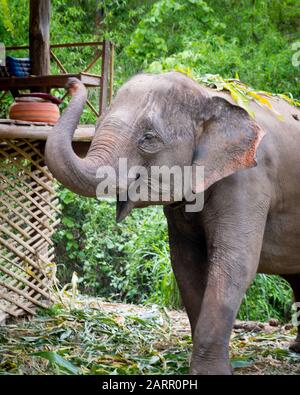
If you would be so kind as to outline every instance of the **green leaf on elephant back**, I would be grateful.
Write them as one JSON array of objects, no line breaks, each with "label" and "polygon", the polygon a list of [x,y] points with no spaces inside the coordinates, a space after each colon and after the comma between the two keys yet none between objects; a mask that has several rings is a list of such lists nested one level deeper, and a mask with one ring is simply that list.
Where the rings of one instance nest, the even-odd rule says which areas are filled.
[{"label": "green leaf on elephant back", "polygon": [[[272,98],[273,96],[277,96],[286,101],[290,104],[296,106],[300,106],[300,102],[284,94],[279,94],[275,95],[265,91],[254,91],[251,86],[244,83],[237,78],[233,79],[224,79],[219,75],[207,74],[200,76],[195,75],[192,70],[188,68],[189,71],[188,76],[194,78],[198,83],[206,85],[218,91],[227,90],[235,102],[242,108],[253,118],[256,116],[249,106],[250,101],[255,101],[259,105],[265,107],[273,113],[278,119],[283,121],[284,119],[283,115],[277,112],[273,107],[269,99],[267,98]],[[188,74],[183,69],[175,67],[174,71],[179,71]]]}]

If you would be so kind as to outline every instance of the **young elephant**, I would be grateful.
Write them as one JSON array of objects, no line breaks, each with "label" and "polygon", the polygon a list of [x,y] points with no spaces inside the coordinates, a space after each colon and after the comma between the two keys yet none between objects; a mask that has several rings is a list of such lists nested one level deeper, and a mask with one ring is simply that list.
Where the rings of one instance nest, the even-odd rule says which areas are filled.
[{"label": "young elephant", "polygon": [[[270,100],[273,107],[283,117],[279,117],[265,107],[261,107],[253,101],[250,106],[255,115],[252,119],[245,110],[234,104],[229,94],[211,90],[198,84],[180,73],[172,72],[159,75],[141,74],[134,77],[120,89],[111,107],[97,124],[95,136],[86,157],[81,159],[72,150],[72,137],[76,128],[86,100],[86,90],[79,81],[73,79],[68,83],[73,97],[68,107],[48,138],[46,149],[46,161],[54,176],[72,191],[85,196],[96,197],[97,182],[97,168],[108,165],[117,170],[119,158],[128,158],[128,167],[142,166],[149,170],[154,166],[177,166],[181,169],[191,165],[194,170],[204,165],[204,183],[199,183],[193,178],[192,191],[204,194],[204,206],[201,211],[191,212],[186,211],[186,201],[177,202],[172,197],[169,202],[121,201],[120,194],[126,192],[126,188],[115,187],[117,198],[117,220],[121,220],[135,207],[140,207],[155,203],[163,203],[168,223],[172,265],[191,325],[193,340],[193,351],[191,365],[191,374],[231,374],[228,351],[231,332],[241,302],[246,291],[257,272],[282,275],[292,286],[296,301],[300,303],[300,186],[298,181],[300,174],[300,111],[283,100],[275,97]],[[298,337],[290,349],[300,353],[300,332],[298,327]],[[130,179],[130,186],[140,181],[138,176]],[[146,181],[151,186],[151,176]]]}]

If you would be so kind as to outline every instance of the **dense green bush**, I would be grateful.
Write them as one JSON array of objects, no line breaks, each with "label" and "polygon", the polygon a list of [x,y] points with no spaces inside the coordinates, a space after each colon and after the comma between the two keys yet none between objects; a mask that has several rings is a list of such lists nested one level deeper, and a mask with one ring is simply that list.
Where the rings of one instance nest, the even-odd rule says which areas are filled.
[{"label": "dense green bush", "polygon": [[241,79],[258,89],[264,89],[278,93],[289,92],[296,97],[300,98],[299,81],[299,70],[292,65],[292,43],[299,41],[300,29],[300,10],[295,0],[247,0],[243,1],[225,0],[166,0],[148,1],[147,5],[132,7],[127,5],[141,3],[136,0],[126,1],[119,1],[116,7],[114,0],[106,1],[108,10],[105,22],[108,29],[108,35],[118,43],[117,49],[119,66],[117,70],[117,82],[122,82],[136,71],[145,70],[155,71],[168,70],[177,66],[191,67],[197,74],[211,73],[233,78],[238,74]]},{"label": "dense green bush", "polygon": [[81,198],[63,188],[60,193],[63,210],[62,224],[56,235],[58,264],[60,269],[59,274],[63,283],[70,280],[72,271],[76,271],[81,277],[81,289],[87,293],[124,301],[138,303],[150,302],[173,307],[179,306],[179,299],[173,275],[170,266],[166,224],[161,207],[153,207],[142,210],[135,210],[122,224],[115,224],[115,202],[99,201]]},{"label": "dense green bush", "polygon": [[292,295],[291,290],[287,282],[278,276],[258,274],[254,280],[246,295],[245,296],[239,312],[238,318],[242,319],[259,320],[265,321],[271,318],[275,318],[285,322],[291,319]]}]

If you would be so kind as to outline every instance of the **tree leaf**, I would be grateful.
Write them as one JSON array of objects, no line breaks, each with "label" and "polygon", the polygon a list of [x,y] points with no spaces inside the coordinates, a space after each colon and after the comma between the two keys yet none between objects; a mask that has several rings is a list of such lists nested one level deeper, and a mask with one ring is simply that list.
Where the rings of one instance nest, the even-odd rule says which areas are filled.
[{"label": "tree leaf", "polygon": [[267,106],[269,109],[273,109],[273,108],[269,100],[268,100],[264,97],[257,93],[252,91],[249,91],[249,95],[250,95],[257,101],[262,104]]},{"label": "tree leaf", "polygon": [[78,368],[55,352],[45,351],[35,353],[31,354],[31,355],[40,357],[46,359],[51,363],[56,365],[64,371],[73,374],[79,374],[79,372]]},{"label": "tree leaf", "polygon": [[251,367],[253,364],[253,362],[249,360],[237,359],[232,359],[231,361],[231,365],[233,369],[238,369],[242,368]]}]

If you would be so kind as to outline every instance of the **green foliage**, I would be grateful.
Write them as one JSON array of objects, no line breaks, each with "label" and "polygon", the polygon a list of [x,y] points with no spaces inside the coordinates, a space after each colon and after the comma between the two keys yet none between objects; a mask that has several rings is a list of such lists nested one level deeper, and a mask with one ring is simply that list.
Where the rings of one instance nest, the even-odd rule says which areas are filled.
[{"label": "green foliage", "polygon": [[292,292],[287,282],[278,276],[258,274],[255,279],[252,285],[249,289],[244,299],[240,309],[238,318],[245,320],[258,320],[265,321],[271,318],[279,319],[283,322],[290,320],[292,300]]},{"label": "green foliage", "polygon": [[58,262],[60,266],[59,274],[63,282],[69,282],[72,271],[76,271],[81,278],[81,290],[90,294],[108,297],[112,299],[138,303],[156,303],[167,306],[178,307],[179,303],[179,296],[170,266],[166,222],[160,207],[154,207],[143,210],[137,210],[121,224],[115,224],[115,202],[101,202],[81,198],[64,189],[60,193],[63,210],[62,224],[56,235]]},{"label": "green foliage", "polygon": [[7,31],[9,31],[11,34],[13,31],[13,25],[10,16],[9,6],[7,0],[0,0],[0,11],[2,15],[3,23]]},{"label": "green foliage", "polygon": [[155,3],[148,14],[141,20],[131,37],[131,41],[129,45],[126,49],[128,55],[134,57],[147,64],[148,60],[155,58],[163,58],[175,52],[181,52],[186,44],[186,40],[191,34],[191,26],[195,29],[202,30],[209,27],[215,28],[216,24],[211,17],[212,10],[203,0],[188,0],[184,1],[168,0],[160,0]]},{"label": "green foliage", "polygon": [[117,78],[118,84],[135,72],[140,70],[153,71],[154,66],[160,65],[162,71],[177,67],[191,67],[197,75],[208,74],[219,74],[225,78],[234,78],[238,74],[242,80],[259,89],[267,90],[278,93],[290,92],[295,97],[300,97],[299,86],[299,71],[291,64],[292,52],[291,44],[299,38],[300,28],[298,21],[300,12],[296,1],[262,0],[231,1],[225,0],[163,0],[147,2],[147,6],[139,6],[136,1],[124,0],[119,7],[110,7],[104,22],[110,28],[108,33],[117,44],[118,63]]}]

